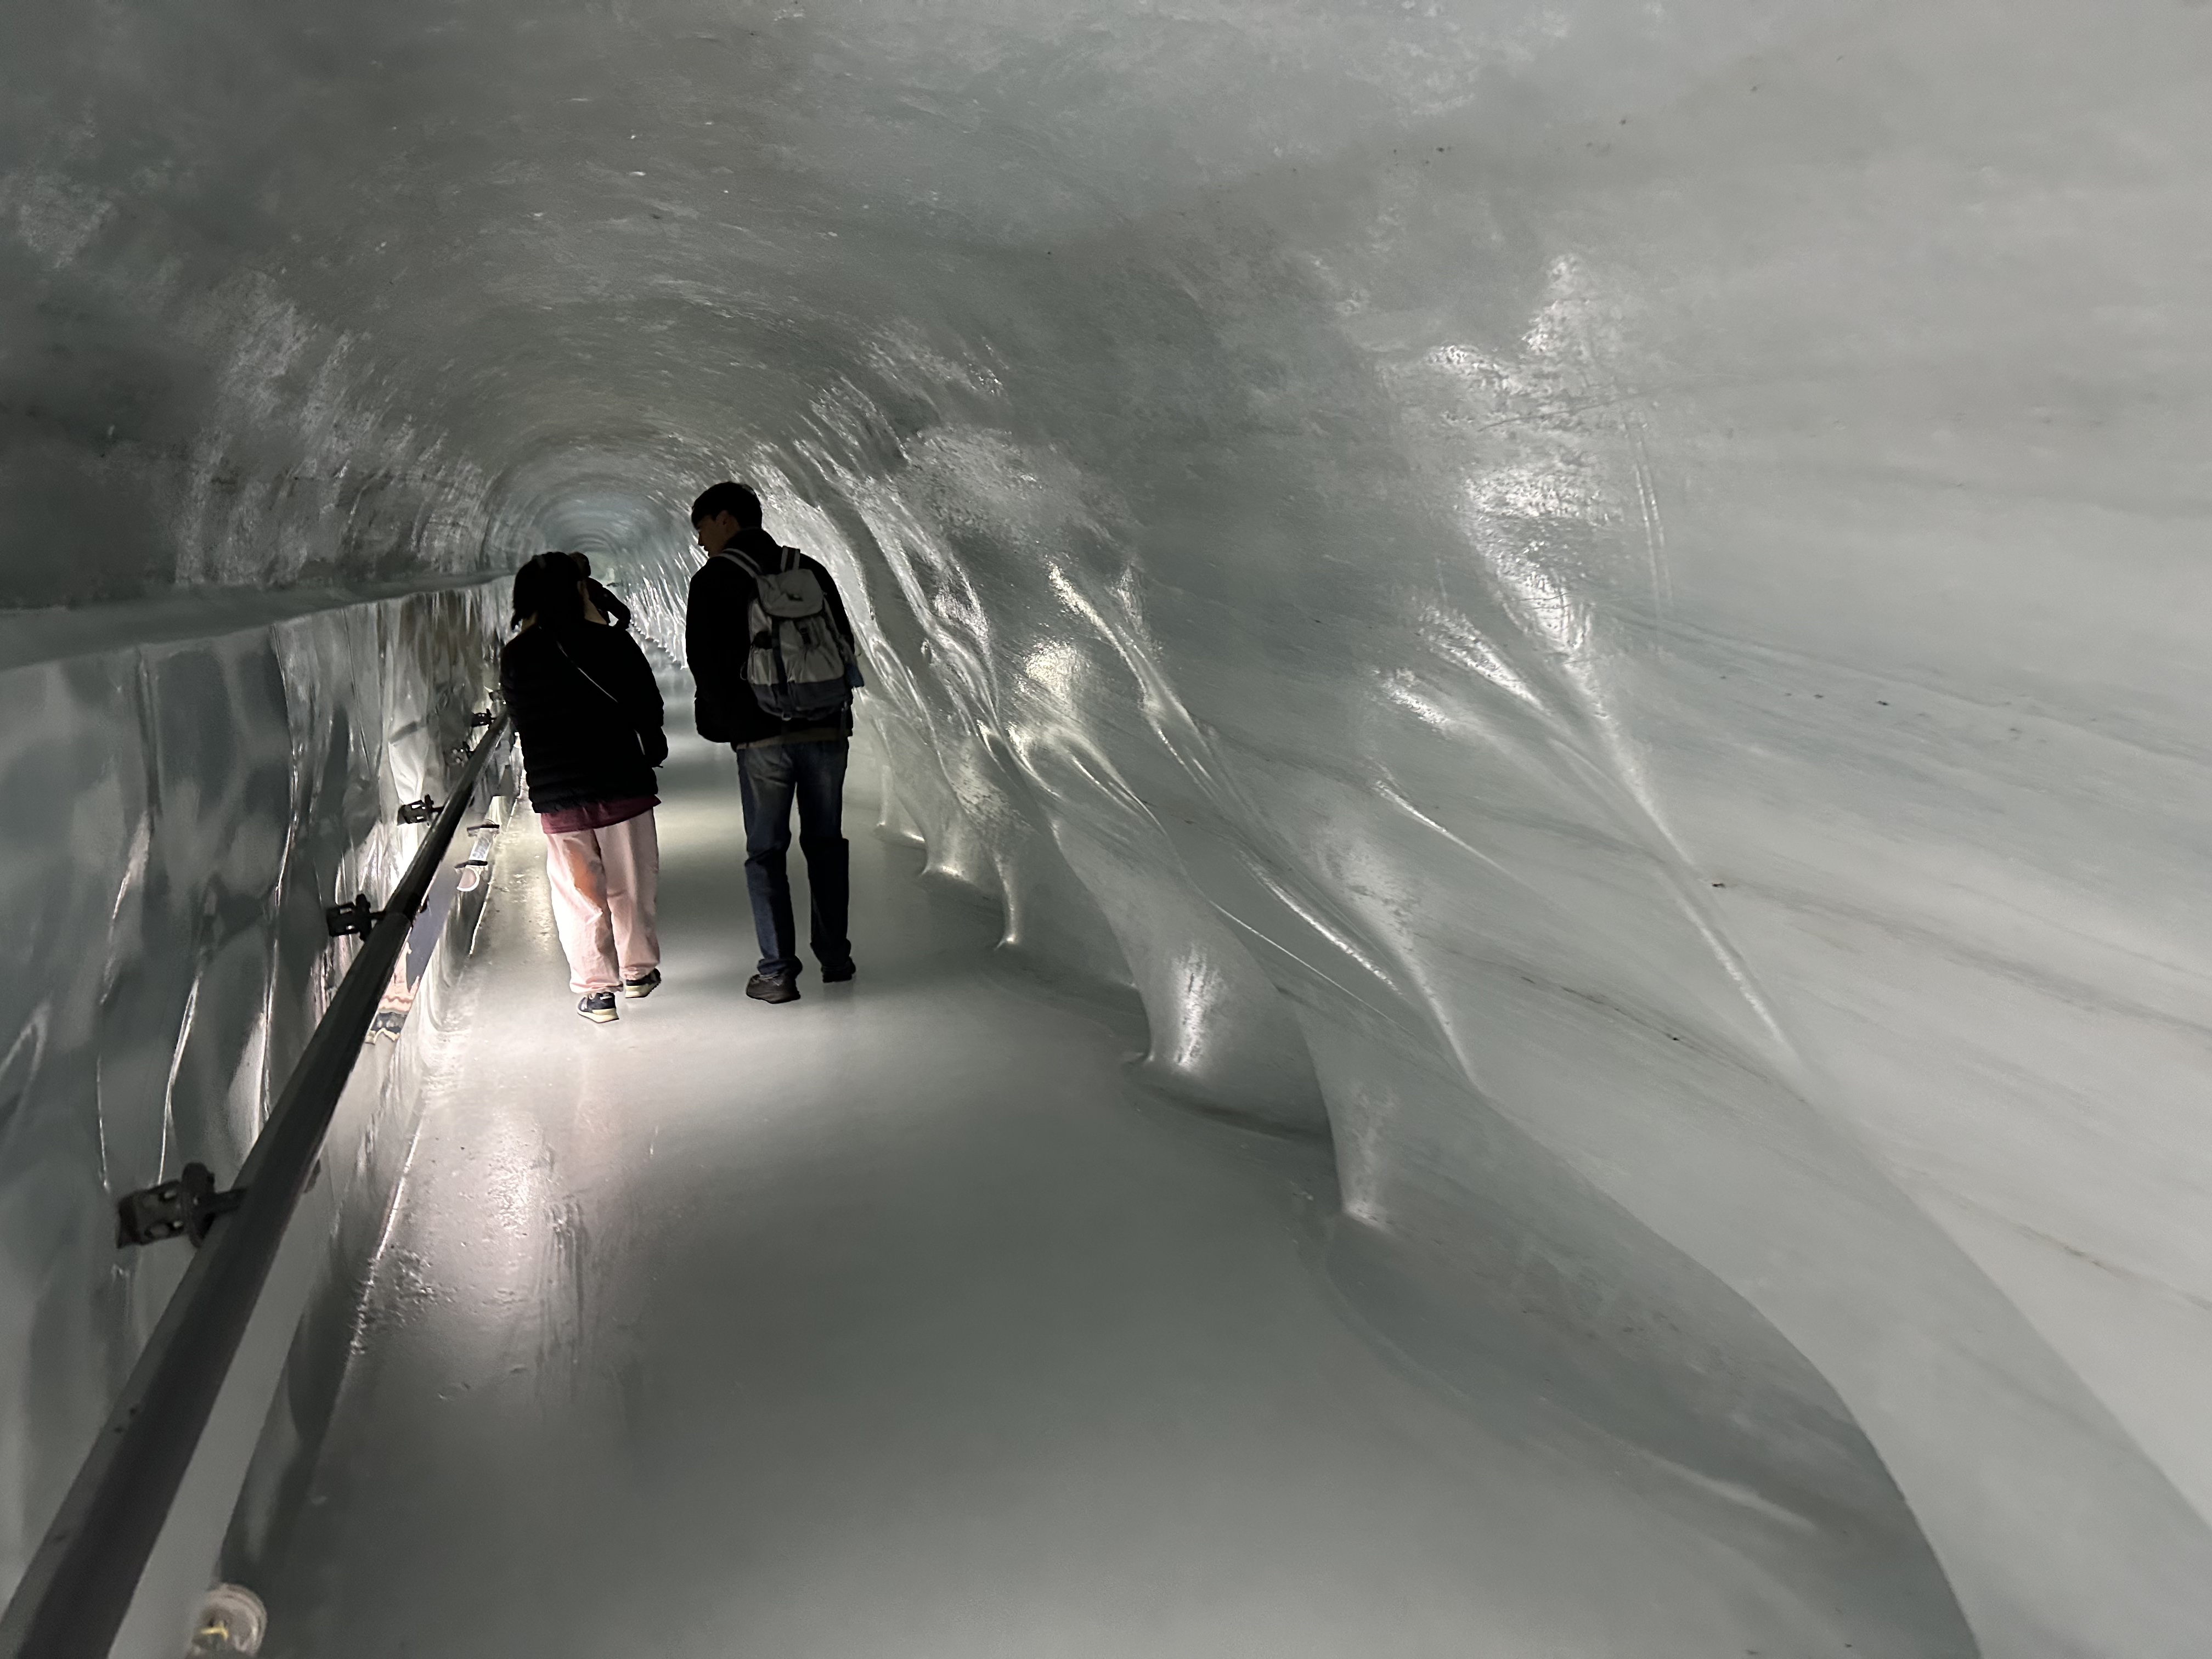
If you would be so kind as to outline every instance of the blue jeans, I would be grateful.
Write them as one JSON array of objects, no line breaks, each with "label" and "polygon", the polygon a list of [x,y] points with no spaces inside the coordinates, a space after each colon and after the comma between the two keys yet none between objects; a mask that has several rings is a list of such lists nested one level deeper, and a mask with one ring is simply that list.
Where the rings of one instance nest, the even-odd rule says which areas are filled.
[{"label": "blue jeans", "polygon": [[786,856],[791,843],[791,815],[795,799],[811,894],[811,949],[825,973],[844,973],[853,963],[847,932],[849,891],[849,847],[842,832],[842,794],[849,745],[842,738],[737,750],[747,851],[746,876],[761,956],[758,972],[766,976],[793,976],[800,970]]}]

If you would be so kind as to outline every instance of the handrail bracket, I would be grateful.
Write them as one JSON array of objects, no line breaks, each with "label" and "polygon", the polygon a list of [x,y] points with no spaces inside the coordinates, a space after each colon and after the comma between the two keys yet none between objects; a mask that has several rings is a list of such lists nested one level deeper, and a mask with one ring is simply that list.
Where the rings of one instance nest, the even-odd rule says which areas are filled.
[{"label": "handrail bracket", "polygon": [[365,894],[359,894],[353,901],[326,908],[325,912],[326,926],[331,937],[337,938],[356,933],[366,939],[386,913],[372,908]]},{"label": "handrail bracket", "polygon": [[126,1194],[117,1201],[118,1249],[146,1245],[179,1236],[188,1236],[197,1249],[204,1241],[215,1219],[237,1208],[246,1194],[245,1187],[217,1191],[213,1174],[206,1164],[188,1162],[178,1177]]}]

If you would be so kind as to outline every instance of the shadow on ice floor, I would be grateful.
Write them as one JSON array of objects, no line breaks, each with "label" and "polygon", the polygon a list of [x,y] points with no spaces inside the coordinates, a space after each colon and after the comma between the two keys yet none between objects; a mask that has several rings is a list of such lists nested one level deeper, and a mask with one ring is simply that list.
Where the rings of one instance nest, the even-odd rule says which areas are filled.
[{"label": "shadow on ice floor", "polygon": [[1128,1080],[1127,1024],[995,964],[992,918],[919,879],[919,854],[860,832],[853,843],[860,980],[771,1010],[741,997],[752,957],[731,763],[693,748],[670,768],[661,820],[665,988],[598,1029],[572,1012],[527,816],[505,836],[461,1025],[434,1086],[374,1279],[358,1347],[301,1520],[268,1570],[274,1654],[290,1659],[779,1656],[1618,1656],[1651,1659],[1960,1654],[1962,1638],[1838,1593],[1834,1572],[1776,1571],[1776,1559],[1823,1547],[1793,1516],[1696,1525],[1614,1445],[1519,1402],[1475,1401],[1431,1385],[1361,1337],[1320,1267],[1332,1204],[1327,1154],[1144,1102]]}]

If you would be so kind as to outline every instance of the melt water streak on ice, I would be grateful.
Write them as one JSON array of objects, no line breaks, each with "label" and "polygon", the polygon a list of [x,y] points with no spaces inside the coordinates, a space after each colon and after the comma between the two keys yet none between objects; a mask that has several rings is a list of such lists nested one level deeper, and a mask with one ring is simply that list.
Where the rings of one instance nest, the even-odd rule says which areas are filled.
[{"label": "melt water streak on ice", "polygon": [[[662,642],[679,641],[690,495],[732,471],[763,485],[775,529],[830,562],[866,629],[888,826],[1000,908],[1004,939],[1042,972],[1121,985],[1144,1006],[1149,1086],[1332,1148],[1346,1212],[1325,1264],[1352,1316],[1432,1380],[1547,1376],[1609,1431],[1723,1491],[1889,1538],[1899,1492],[1985,1655],[2189,1655],[2212,1626],[2212,1230],[2205,858],[2211,362],[2212,9],[2186,5],[1706,0],[1090,7],[1079,19],[987,1],[641,0],[624,7],[108,9],[34,0],[0,76],[0,282],[12,416],[0,473],[0,600],[21,605],[503,568],[545,544],[583,547]],[[5,927],[36,941],[32,984],[110,925],[126,865],[190,889],[219,862],[182,813],[118,838],[107,885],[25,881],[104,813],[98,780],[47,766],[12,790]],[[127,1325],[21,1186],[9,1188],[9,1316],[96,1347]],[[103,1179],[95,1105],[42,1071],[73,1005],[21,997],[0,1036],[0,1102],[41,1102],[88,1193]],[[26,1387],[0,1433],[21,1541],[80,1407]],[[101,1010],[164,1067],[178,1050],[185,967],[167,1001]],[[185,1063],[174,1080],[210,1124],[230,1084]],[[328,659],[285,696],[336,697],[355,665]]]}]

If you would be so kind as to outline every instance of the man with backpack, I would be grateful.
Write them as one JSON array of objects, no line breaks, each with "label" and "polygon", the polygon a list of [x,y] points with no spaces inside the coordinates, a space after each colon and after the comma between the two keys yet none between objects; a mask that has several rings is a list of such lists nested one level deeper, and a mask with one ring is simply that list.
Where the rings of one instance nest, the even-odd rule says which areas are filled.
[{"label": "man with backpack", "polygon": [[852,728],[852,695],[861,684],[849,621],[834,581],[822,564],[774,541],[763,530],[760,499],[743,484],[724,481],[701,494],[691,510],[695,534],[708,559],[689,585],[685,653],[696,685],[696,720],[702,738],[731,744],[737,753],[747,846],[746,876],[762,958],[746,995],[771,1005],[797,1000],[799,963],[787,863],[795,803],[811,895],[811,947],[826,983],[851,980],[855,971],[848,936],[848,847],[842,831],[842,786]]}]

